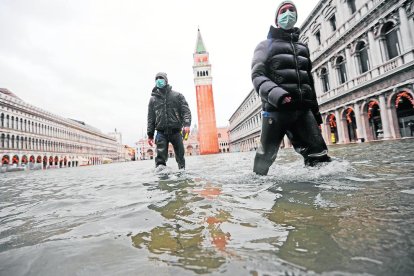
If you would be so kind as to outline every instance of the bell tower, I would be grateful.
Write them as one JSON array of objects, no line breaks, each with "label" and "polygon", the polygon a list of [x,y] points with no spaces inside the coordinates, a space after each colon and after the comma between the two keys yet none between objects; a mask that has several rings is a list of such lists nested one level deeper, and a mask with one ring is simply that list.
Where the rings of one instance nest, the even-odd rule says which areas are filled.
[{"label": "bell tower", "polygon": [[201,155],[218,153],[219,149],[217,132],[215,112],[212,85],[211,66],[209,59],[209,54],[206,50],[199,28],[198,31],[195,49],[193,56],[194,62],[193,69],[194,77],[194,81],[196,88],[197,109],[198,119],[198,132],[200,152]]}]

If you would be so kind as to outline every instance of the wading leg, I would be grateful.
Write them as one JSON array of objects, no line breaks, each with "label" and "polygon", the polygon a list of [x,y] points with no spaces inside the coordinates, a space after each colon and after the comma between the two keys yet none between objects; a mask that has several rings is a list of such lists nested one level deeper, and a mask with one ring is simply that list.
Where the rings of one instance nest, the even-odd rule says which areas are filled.
[{"label": "wading leg", "polygon": [[170,136],[170,140],[173,146],[175,154],[175,158],[177,162],[179,170],[180,169],[184,169],[185,167],[185,160],[184,155],[185,151],[183,143],[183,141],[181,133],[175,133],[177,134],[173,134]]},{"label": "wading leg", "polygon": [[163,134],[159,132],[157,132],[156,139],[155,138],[157,155],[155,159],[156,167],[160,166],[158,165],[162,165],[166,166],[166,163],[168,159],[168,141],[167,137]]},{"label": "wading leg", "polygon": [[289,128],[288,132],[288,136],[292,143],[295,149],[295,151],[302,155],[304,158],[305,165],[310,166],[314,166],[319,163],[324,162],[330,162],[331,158],[328,156],[328,152],[326,144],[322,137],[321,132],[311,111],[303,111],[298,117],[294,124]]},{"label": "wading leg", "polygon": [[275,118],[262,118],[262,127],[260,144],[256,152],[253,171],[259,175],[267,175],[269,169],[272,164],[276,158],[278,150],[284,135],[285,135],[285,131],[283,125],[282,126],[283,121],[281,116],[275,116]]}]

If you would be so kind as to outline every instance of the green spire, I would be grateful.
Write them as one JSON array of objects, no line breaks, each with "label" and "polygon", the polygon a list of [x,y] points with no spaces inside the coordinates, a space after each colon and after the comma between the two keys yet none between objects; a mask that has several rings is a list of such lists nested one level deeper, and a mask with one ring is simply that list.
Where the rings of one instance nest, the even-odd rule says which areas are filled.
[{"label": "green spire", "polygon": [[197,40],[196,44],[195,53],[200,53],[198,54],[205,53],[207,52],[201,35],[200,30],[199,28],[198,30]]}]

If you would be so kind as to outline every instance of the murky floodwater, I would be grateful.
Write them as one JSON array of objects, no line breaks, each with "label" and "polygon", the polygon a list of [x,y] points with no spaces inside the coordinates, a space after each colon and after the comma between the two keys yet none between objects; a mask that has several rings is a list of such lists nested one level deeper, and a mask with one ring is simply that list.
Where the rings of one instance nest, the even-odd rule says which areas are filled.
[{"label": "murky floodwater", "polygon": [[184,173],[177,172],[175,160],[170,160],[166,172],[156,174],[153,161],[146,161],[88,167],[0,174],[0,275],[192,275],[204,273],[234,275],[306,275],[310,274],[345,275],[414,275],[414,139],[398,141],[370,143],[330,147],[330,153],[337,159],[323,168],[304,168],[301,158],[290,149],[282,150],[268,177],[260,177],[251,173],[254,152],[192,157],[187,158],[188,170]]}]

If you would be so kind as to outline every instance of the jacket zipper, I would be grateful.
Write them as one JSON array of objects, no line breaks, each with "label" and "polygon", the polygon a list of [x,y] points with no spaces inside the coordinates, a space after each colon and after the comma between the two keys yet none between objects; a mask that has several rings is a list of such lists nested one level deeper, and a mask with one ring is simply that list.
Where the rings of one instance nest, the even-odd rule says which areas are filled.
[{"label": "jacket zipper", "polygon": [[298,79],[298,87],[300,95],[301,103],[303,102],[302,96],[301,83],[299,71],[298,66],[297,55],[296,50],[293,43],[293,33],[291,33],[291,39],[290,43],[292,47],[294,54],[295,63],[296,67],[296,72]]},{"label": "jacket zipper", "polygon": [[165,100],[164,104],[165,110],[165,116],[166,116],[165,120],[166,124],[165,128],[165,132],[168,134],[169,129],[168,126],[168,115],[167,110],[168,112],[167,101],[168,96],[167,91],[167,89],[165,92]]}]

